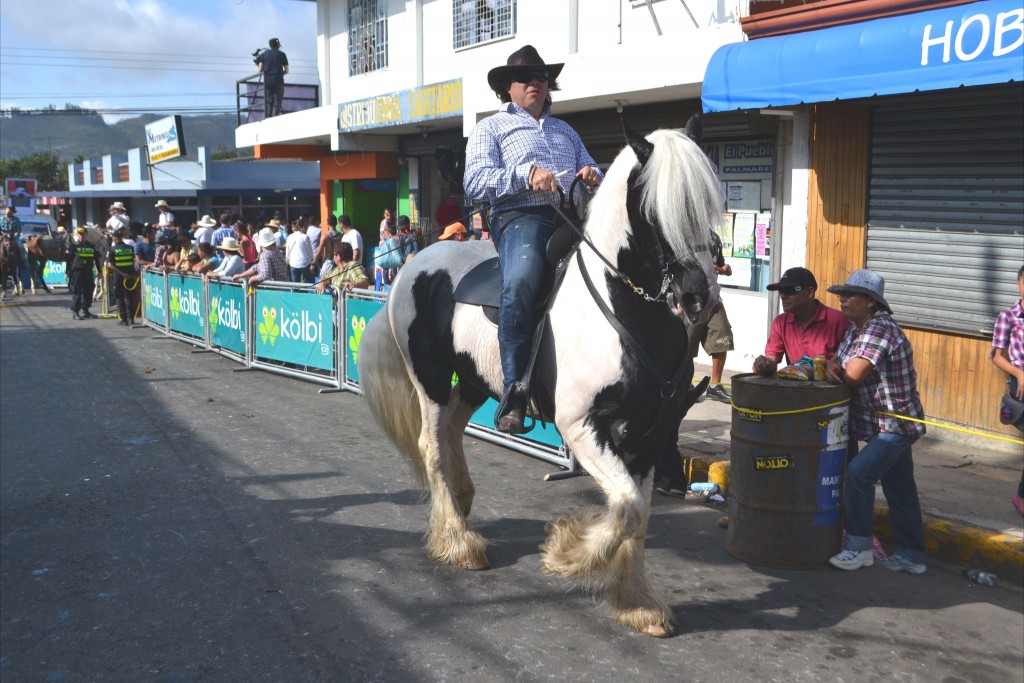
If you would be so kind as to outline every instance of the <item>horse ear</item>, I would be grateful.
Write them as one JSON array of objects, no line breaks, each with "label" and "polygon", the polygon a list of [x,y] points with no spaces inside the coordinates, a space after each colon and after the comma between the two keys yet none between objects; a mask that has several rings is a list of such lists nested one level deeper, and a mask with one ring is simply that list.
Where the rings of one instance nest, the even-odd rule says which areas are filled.
[{"label": "horse ear", "polygon": [[655,146],[634,130],[623,120],[623,131],[627,142],[634,151],[641,165],[646,164],[652,154]]},{"label": "horse ear", "polygon": [[701,141],[703,133],[702,117],[700,113],[698,113],[691,116],[688,120],[683,131],[686,136],[699,145]]}]

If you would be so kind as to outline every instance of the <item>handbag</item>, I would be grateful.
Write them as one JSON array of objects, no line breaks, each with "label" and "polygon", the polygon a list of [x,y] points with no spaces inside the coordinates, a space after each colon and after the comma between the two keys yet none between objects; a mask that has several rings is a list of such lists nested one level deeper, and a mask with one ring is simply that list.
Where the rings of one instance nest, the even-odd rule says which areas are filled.
[{"label": "handbag", "polygon": [[1024,431],[1024,402],[1007,393],[1002,395],[999,414],[999,419],[1002,424],[1014,426]]},{"label": "handbag", "polygon": [[390,238],[381,246],[376,249],[374,260],[374,265],[384,270],[395,269],[399,267],[402,261],[399,247],[395,239]]}]

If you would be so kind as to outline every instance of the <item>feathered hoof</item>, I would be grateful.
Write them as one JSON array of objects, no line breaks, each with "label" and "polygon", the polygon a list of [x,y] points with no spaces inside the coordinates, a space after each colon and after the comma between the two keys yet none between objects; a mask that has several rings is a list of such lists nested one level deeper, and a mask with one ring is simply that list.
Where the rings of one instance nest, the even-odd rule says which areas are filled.
[{"label": "feathered hoof", "polygon": [[668,624],[651,624],[641,631],[641,632],[649,636],[657,638],[670,638],[676,635],[677,631],[674,625]]},{"label": "feathered hoof", "polygon": [[584,543],[584,535],[587,529],[593,525],[600,515],[594,510],[589,510],[581,514],[575,514],[562,517],[547,525],[548,537],[541,547],[542,553],[542,566],[544,571],[561,577],[579,580],[588,579],[596,572],[600,572],[604,567],[595,558]]},{"label": "feathered hoof", "polygon": [[624,610],[617,610],[613,612],[619,623],[651,637],[662,638],[669,638],[675,636],[677,632],[676,626],[670,613],[666,613],[654,608],[633,608]]},{"label": "feathered hoof", "polygon": [[486,540],[476,532],[468,530],[460,534],[441,534],[428,538],[427,548],[429,557],[434,561],[464,569],[476,571],[489,569],[490,565],[486,555]]}]

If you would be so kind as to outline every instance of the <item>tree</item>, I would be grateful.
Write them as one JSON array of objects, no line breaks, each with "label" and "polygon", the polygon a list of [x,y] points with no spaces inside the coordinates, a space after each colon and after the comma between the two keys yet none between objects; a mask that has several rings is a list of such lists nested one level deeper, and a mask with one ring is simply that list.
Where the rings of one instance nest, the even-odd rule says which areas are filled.
[{"label": "tree", "polygon": [[33,178],[37,180],[39,191],[68,191],[68,182],[66,166],[57,152],[46,151],[15,159],[0,160],[0,179],[7,178]]}]

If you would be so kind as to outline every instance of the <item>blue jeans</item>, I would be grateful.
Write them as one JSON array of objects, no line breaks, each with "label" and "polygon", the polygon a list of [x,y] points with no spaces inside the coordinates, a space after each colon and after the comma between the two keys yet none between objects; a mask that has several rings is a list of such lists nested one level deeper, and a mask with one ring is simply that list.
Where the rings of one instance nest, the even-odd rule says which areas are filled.
[{"label": "blue jeans", "polygon": [[289,266],[290,281],[294,283],[313,283],[313,275],[309,266],[302,268],[296,268]]},{"label": "blue jeans", "polygon": [[894,537],[899,546],[897,554],[915,563],[922,564],[926,561],[923,521],[913,470],[912,451],[913,440],[901,434],[884,432],[871,438],[859,453],[857,441],[851,438],[849,449],[852,458],[848,463],[845,484],[845,512],[846,548],[857,551],[871,550],[873,541],[872,527],[875,491],[875,483],[881,480],[884,495],[888,504]]},{"label": "blue jeans", "polygon": [[545,276],[550,269],[546,261],[546,246],[556,227],[556,215],[552,207],[527,207],[505,211],[492,218],[492,237],[496,244],[502,275],[502,284],[498,328],[498,337],[505,391],[515,382],[524,379],[530,349],[531,337],[536,323],[535,300]]},{"label": "blue jeans", "polygon": [[[29,271],[29,262],[26,244],[21,237],[16,241],[18,256],[18,273],[24,289],[30,289],[31,287],[33,274]],[[40,273],[39,280],[42,283],[42,276]]]}]

